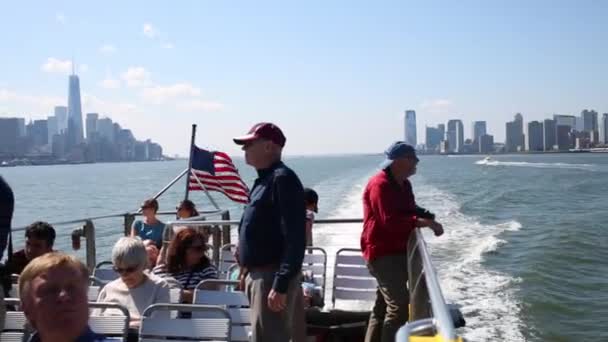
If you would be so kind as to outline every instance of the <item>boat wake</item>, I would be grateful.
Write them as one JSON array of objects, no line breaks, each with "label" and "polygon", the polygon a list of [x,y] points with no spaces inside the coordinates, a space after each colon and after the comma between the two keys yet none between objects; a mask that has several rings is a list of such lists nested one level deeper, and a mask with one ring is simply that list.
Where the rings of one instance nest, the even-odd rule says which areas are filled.
[{"label": "boat wake", "polygon": [[582,164],[560,163],[542,163],[524,162],[504,161],[500,161],[486,158],[486,159],[476,161],[475,164],[477,165],[492,166],[504,166],[525,167],[536,168],[569,169],[586,170],[591,171],[595,170],[595,165],[591,164]]},{"label": "boat wake", "polygon": [[463,330],[465,339],[476,341],[504,340],[509,341],[525,341],[519,329],[522,324],[519,315],[520,304],[515,295],[514,285],[521,280],[503,273],[488,269],[483,263],[485,255],[498,252],[501,246],[507,243],[499,237],[504,231],[515,231],[521,229],[521,224],[514,220],[494,225],[482,224],[476,218],[462,214],[456,198],[452,195],[427,184],[423,180],[414,185],[417,195],[417,202],[435,212],[439,221],[444,225],[445,235],[436,239],[430,231],[422,230],[428,245],[440,278],[440,282],[446,301],[458,304],[468,324]]},{"label": "boat wake", "polygon": [[[508,243],[499,237],[504,231],[515,231],[521,229],[521,224],[516,221],[510,221],[495,225],[482,224],[475,218],[462,214],[454,196],[424,183],[424,179],[418,175],[414,182],[418,202],[436,213],[439,221],[445,225],[445,235],[439,238],[434,237],[430,231],[422,230],[427,242],[440,278],[440,283],[447,301],[458,304],[467,322],[467,327],[463,328],[464,337],[473,341],[489,341],[493,340],[520,341],[525,340],[518,328],[523,325],[519,317],[520,304],[515,295],[514,287],[520,280],[503,273],[486,268],[483,264],[484,256],[499,252],[501,246]],[[360,224],[336,224],[315,227],[315,244],[325,248],[328,254],[328,265],[333,265],[335,253],[339,248],[348,247],[359,248],[359,240],[362,228]],[[331,217],[362,217],[362,191],[370,175],[357,181],[333,212]],[[345,309],[370,309],[361,303],[340,303],[339,307]],[[327,277],[327,299],[331,298],[333,267],[329,266]],[[331,303],[327,300],[328,309]]]}]

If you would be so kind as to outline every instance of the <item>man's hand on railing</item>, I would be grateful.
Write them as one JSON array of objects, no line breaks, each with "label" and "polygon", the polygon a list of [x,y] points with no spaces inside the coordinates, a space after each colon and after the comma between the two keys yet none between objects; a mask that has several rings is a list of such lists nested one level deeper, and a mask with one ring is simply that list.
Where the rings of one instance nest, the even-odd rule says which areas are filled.
[{"label": "man's hand on railing", "polygon": [[439,223],[435,221],[433,221],[431,226],[428,228],[431,228],[436,236],[440,236],[443,235],[444,232],[442,224]]},{"label": "man's hand on railing", "polygon": [[440,236],[444,233],[443,227],[442,225],[434,220],[423,218],[418,218],[416,222],[416,226],[419,227],[427,227],[434,231],[435,236]]}]

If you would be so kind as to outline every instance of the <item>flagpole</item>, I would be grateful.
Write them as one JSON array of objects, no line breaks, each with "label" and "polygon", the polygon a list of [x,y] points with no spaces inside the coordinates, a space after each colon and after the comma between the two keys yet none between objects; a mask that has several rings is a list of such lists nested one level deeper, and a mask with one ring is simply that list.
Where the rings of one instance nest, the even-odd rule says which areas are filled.
[{"label": "flagpole", "polygon": [[184,199],[187,200],[189,195],[189,189],[190,177],[192,170],[192,162],[195,145],[196,128],[197,126],[196,124],[192,124],[192,131],[191,138],[190,151],[188,167],[187,172],[186,182],[185,197]]},{"label": "flagpole", "polygon": [[214,207],[218,210],[220,209],[220,208],[212,197],[209,192],[205,186],[200,180],[196,173],[192,173],[192,175],[195,179],[198,184],[204,191],[206,195]]}]

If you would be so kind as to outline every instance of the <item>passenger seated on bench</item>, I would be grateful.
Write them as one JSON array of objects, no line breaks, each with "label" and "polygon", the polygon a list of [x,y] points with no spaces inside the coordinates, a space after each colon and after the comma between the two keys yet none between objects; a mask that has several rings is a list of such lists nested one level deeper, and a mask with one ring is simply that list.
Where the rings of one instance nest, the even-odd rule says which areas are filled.
[{"label": "passenger seated on bench", "polygon": [[20,274],[30,261],[39,256],[53,251],[53,247],[56,235],[54,228],[48,222],[37,221],[28,226],[25,231],[25,248],[14,253],[13,254],[11,259],[6,266],[8,270],[11,274]]},{"label": "passenger seated on bench", "polygon": [[[119,304],[127,308],[131,317],[130,327],[138,327],[143,311],[149,306],[156,303],[170,303],[170,285],[164,280],[154,276],[149,276],[144,272],[148,263],[148,256],[143,243],[139,238],[125,237],[121,237],[115,245],[112,251],[112,262],[115,270],[121,277],[104,286],[99,295],[98,302],[113,303]],[[121,311],[114,309],[96,309],[94,313],[100,315],[122,315]]]},{"label": "passenger seated on bench", "polygon": [[33,342],[48,341],[104,341],[103,336],[96,334],[88,327],[89,311],[87,293],[89,280],[87,267],[81,262],[72,256],[66,254],[53,252],[45,254],[32,260],[23,271],[19,280],[19,289],[22,308],[29,323],[36,331],[29,341]]},{"label": "passenger seated on bench", "polygon": [[153,273],[164,278],[174,278],[182,285],[182,302],[187,303],[192,303],[194,290],[201,281],[207,279],[218,279],[218,274],[217,269],[212,264],[209,258],[206,254],[207,246],[204,234],[197,230],[190,228],[186,228],[175,235],[168,247],[166,263],[157,265],[154,269]]}]

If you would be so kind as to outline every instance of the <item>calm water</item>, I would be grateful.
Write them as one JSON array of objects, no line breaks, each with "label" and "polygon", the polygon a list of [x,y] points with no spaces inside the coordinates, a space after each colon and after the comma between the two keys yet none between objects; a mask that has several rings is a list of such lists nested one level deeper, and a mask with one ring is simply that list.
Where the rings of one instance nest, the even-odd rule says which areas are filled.
[{"label": "calm water", "polygon": [[[605,209],[608,198],[608,155],[563,155],[501,156],[484,165],[478,164],[480,157],[423,157],[418,174],[413,180],[418,202],[436,212],[446,228],[446,234],[439,238],[426,236],[440,275],[443,289],[448,300],[460,304],[468,324],[463,333],[470,341],[608,341],[608,213]],[[141,200],[154,194],[185,167],[185,161],[173,162],[6,168],[0,171],[13,187],[17,197],[16,226],[25,225],[36,219],[56,221],[136,209]],[[320,194],[320,217],[361,217],[360,197],[363,185],[381,160],[380,156],[333,156],[329,157],[293,157],[286,160],[299,174],[306,185],[314,187]],[[333,225],[315,227],[315,244],[326,247],[330,255],[343,246],[358,246],[360,225]],[[107,258],[112,244],[120,234],[122,227],[119,219],[107,219],[96,222],[98,233],[98,259]],[[161,210],[172,210],[184,192],[184,181],[160,199]],[[58,248],[69,249],[68,234],[76,225],[59,226]],[[215,195],[222,207],[230,209],[233,218],[239,218],[240,208]],[[248,184],[252,183],[254,172],[237,160],[240,169]],[[200,206],[210,208],[203,194],[198,193],[191,196]],[[17,235],[17,245],[21,244],[21,237]]]}]

